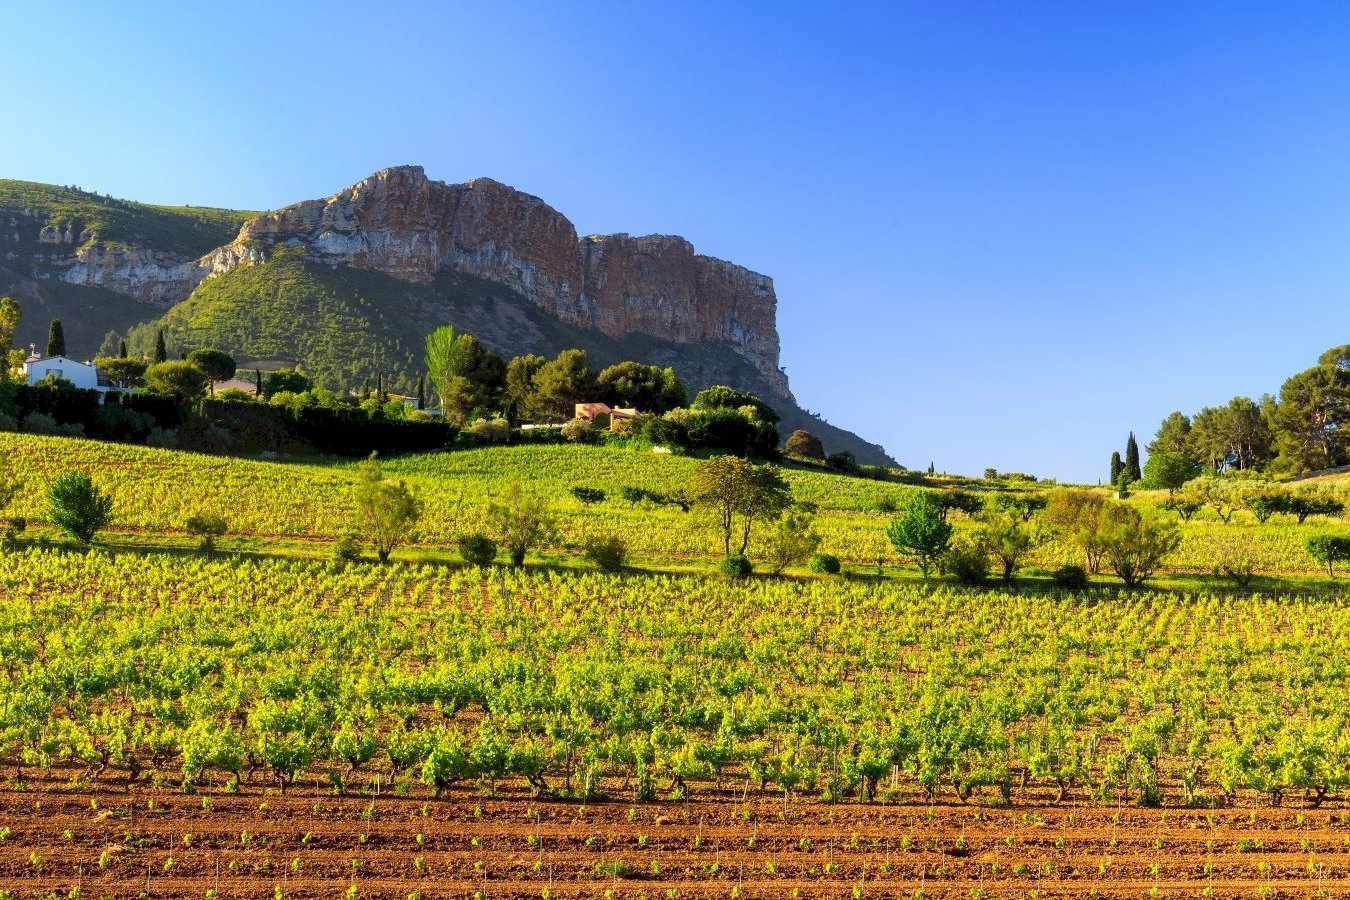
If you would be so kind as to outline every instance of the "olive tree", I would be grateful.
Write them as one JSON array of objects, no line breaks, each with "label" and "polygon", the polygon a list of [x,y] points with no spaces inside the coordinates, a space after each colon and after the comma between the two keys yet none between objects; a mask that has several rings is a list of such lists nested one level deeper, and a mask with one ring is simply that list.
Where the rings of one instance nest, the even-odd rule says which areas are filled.
[{"label": "olive tree", "polygon": [[791,489],[776,467],[769,465],[754,465],[742,458],[728,455],[709,459],[700,465],[686,487],[686,496],[694,507],[703,509],[711,515],[723,543],[724,556],[732,556],[733,535],[739,534],[740,544],[736,554],[743,556],[749,548],[753,523],[775,518],[791,504]]},{"label": "olive tree", "polygon": [[1132,506],[1112,503],[1103,508],[1100,536],[1103,557],[1128,588],[1143,582],[1155,572],[1165,556],[1177,548],[1180,542],[1180,533],[1174,523],[1160,520],[1147,520]]},{"label": "olive tree", "polygon": [[489,508],[488,518],[490,529],[496,536],[500,544],[507,549],[512,565],[521,566],[529,549],[543,542],[553,533],[553,522],[547,506],[541,498],[521,493],[518,483],[512,483],[502,501],[492,503]]},{"label": "olive tree", "polygon": [[360,467],[354,491],[356,526],[368,536],[381,563],[387,562],[393,549],[420,517],[422,503],[401,480],[385,479],[377,455],[373,453]]}]

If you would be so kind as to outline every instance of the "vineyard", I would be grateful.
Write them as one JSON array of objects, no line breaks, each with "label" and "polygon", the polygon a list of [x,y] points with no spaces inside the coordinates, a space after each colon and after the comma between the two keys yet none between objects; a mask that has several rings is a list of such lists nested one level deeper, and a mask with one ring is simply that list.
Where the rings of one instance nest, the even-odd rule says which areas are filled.
[{"label": "vineyard", "polygon": [[[922,581],[895,558],[883,529],[915,487],[792,469],[785,473],[797,499],[813,502],[823,547],[852,564],[848,575],[728,580],[707,574],[715,540],[700,514],[643,498],[623,500],[623,486],[666,495],[688,480],[698,461],[584,447],[521,447],[392,459],[385,470],[407,481],[426,504],[416,532],[388,565],[334,561],[330,549],[349,521],[354,463],[231,460],[92,442],[0,435],[0,445],[27,481],[10,513],[31,518],[21,547],[0,556],[0,896],[290,897],[659,897],[1334,896],[1350,880],[1350,661],[1335,651],[1350,635],[1350,607],[1303,549],[1304,536],[1339,526],[1192,518],[1162,583],[1190,578],[1201,590],[1108,591],[972,590]],[[514,483],[547,503],[559,520],[558,536],[521,567],[464,567],[452,547]],[[71,467],[88,470],[115,493],[115,525],[91,552],[73,550],[43,521],[45,484]],[[1296,590],[1234,595],[1206,576],[1217,549],[1239,542]],[[624,574],[601,574],[579,562],[573,543],[593,534],[621,535],[637,559]],[[182,522],[198,512],[227,516],[231,528],[214,559],[188,551]],[[1038,565],[1076,560],[1075,548],[1054,540],[1036,550]],[[578,484],[604,489],[605,501],[584,504],[570,492]]]},{"label": "vineyard", "polygon": [[[365,896],[405,896],[416,889],[412,832],[437,841],[421,854],[470,894],[503,879],[497,895],[537,895],[554,879],[557,896],[600,895],[605,878],[578,880],[579,859],[592,869],[620,860],[610,879],[633,897],[653,870],[639,834],[664,838],[668,872],[692,866],[715,878],[698,896],[729,892],[732,869],[761,893],[878,880],[971,890],[979,874],[993,897],[999,873],[1054,882],[1071,866],[1077,889],[1123,877],[1106,846],[1093,849],[1091,881],[1074,816],[1088,816],[1099,832],[1124,820],[1170,855],[1178,842],[1212,843],[1222,876],[1264,881],[1335,877],[1350,779],[1346,660],[1330,652],[1350,635],[1350,610],[1342,602],[1144,594],[1103,603],[948,590],[910,584],[772,580],[747,585],[704,578],[358,565],[296,561],[187,560],[164,554],[73,554],[33,549],[0,557],[1,763],[12,773],[4,797],[11,845],[40,859],[10,861],[9,878],[141,879],[188,872],[203,891],[216,876],[207,859],[226,859],[222,885],[279,884],[293,858],[303,885],[310,835],[318,835],[327,884],[371,881]],[[490,870],[465,866],[464,829],[446,823],[486,804],[482,838],[498,855]],[[33,802],[100,834],[113,850],[58,839]],[[1312,833],[1296,864],[1266,857],[1299,833],[1293,815]],[[1212,837],[1275,822],[1292,830],[1285,836]],[[1197,811],[1140,824],[1138,806]],[[266,850],[234,829],[246,807]],[[554,855],[535,871],[531,831]],[[1025,811],[1059,826],[1016,824]],[[227,867],[248,860],[248,879]],[[164,838],[160,818],[180,832]]]}]

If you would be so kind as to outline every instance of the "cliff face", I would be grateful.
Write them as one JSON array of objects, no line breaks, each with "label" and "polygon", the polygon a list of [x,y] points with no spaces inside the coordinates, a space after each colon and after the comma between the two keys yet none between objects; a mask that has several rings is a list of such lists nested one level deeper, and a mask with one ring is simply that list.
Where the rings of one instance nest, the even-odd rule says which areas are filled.
[{"label": "cliff face", "polygon": [[428,283],[439,271],[454,271],[506,285],[568,325],[597,330],[614,339],[640,332],[679,343],[709,341],[728,345],[752,365],[781,398],[792,397],[780,368],[775,296],[771,279],[726,262],[697,254],[685,239],[665,236],[631,237],[625,234],[579,238],[571,222],[541,200],[487,178],[454,185],[429,180],[419,166],[386,169],[324,200],[307,201],[246,222],[235,241],[207,255],[197,267],[202,274],[223,272],[242,262],[263,257],[278,242],[302,246],[313,259],[378,271],[415,283]]}]

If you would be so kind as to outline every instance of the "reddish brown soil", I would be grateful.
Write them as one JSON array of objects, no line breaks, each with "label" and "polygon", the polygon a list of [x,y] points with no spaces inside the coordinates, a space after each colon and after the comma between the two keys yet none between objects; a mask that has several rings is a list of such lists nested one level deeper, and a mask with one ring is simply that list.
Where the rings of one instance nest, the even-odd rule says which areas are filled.
[{"label": "reddish brown soil", "polygon": [[[440,799],[383,795],[339,798],[312,788],[294,788],[286,797],[249,785],[243,794],[188,795],[139,785],[126,794],[116,784],[73,790],[53,781],[0,789],[0,887],[19,897],[67,894],[78,885],[81,897],[204,897],[209,889],[226,898],[318,898],[341,897],[352,886],[360,898],[542,898],[784,898],[916,897],[935,898],[1008,897],[1279,897],[1350,896],[1350,811],[1329,804],[1318,809],[1149,810],[1051,803],[1010,807],[946,804],[827,804],[762,796],[742,803],[732,796],[648,804],[544,802],[519,792],[487,799],[467,787]],[[597,867],[616,863],[621,874],[597,874]]]}]

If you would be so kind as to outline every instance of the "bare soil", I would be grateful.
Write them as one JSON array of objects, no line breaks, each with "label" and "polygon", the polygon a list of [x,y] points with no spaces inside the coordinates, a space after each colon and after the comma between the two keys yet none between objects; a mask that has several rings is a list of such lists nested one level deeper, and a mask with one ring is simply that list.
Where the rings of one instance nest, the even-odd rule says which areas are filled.
[{"label": "bare soil", "polygon": [[1147,809],[1050,802],[1011,806],[909,803],[841,804],[697,791],[694,800],[651,803],[548,801],[511,789],[489,798],[466,786],[443,797],[376,795],[338,797],[312,784],[295,786],[286,796],[246,783],[243,793],[185,793],[142,785],[71,786],[54,772],[45,780],[30,774],[27,783],[0,787],[0,887],[17,897],[67,895],[76,887],[81,897],[169,897],[284,898],[429,898],[597,898],[1118,897],[1350,897],[1350,812],[1339,804],[1312,808]]}]

